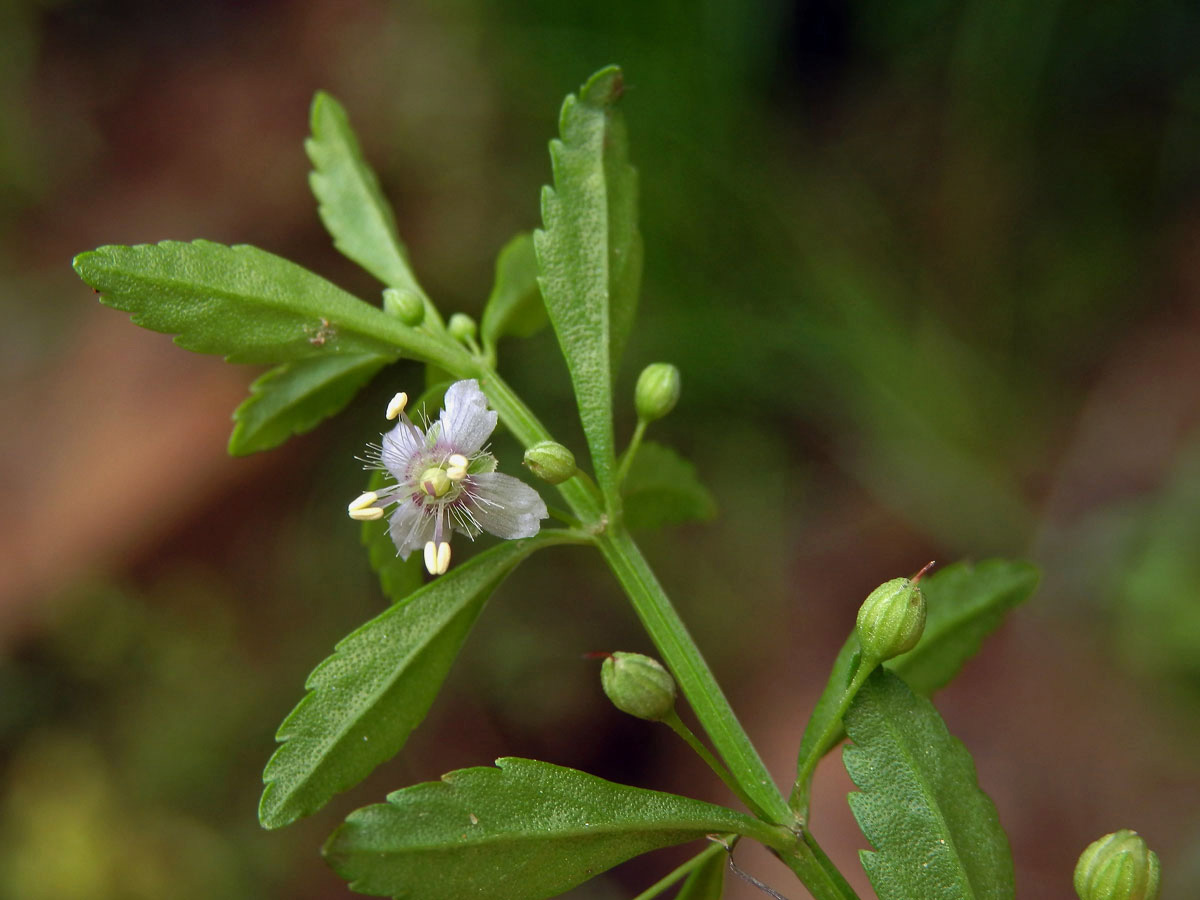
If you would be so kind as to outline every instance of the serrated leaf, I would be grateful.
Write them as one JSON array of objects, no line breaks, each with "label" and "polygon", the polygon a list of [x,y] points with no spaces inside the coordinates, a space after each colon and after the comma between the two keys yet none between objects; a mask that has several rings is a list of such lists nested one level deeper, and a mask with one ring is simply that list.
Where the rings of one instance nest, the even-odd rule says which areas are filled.
[{"label": "serrated leaf", "polygon": [[992,802],[979,786],[973,761],[963,744],[951,735],[929,699],[916,696],[900,678],[882,668],[867,679],[844,719],[852,742],[842,754],[846,769],[859,792],[848,795],[852,812],[875,851],[860,851],[860,858],[879,900],[1006,900],[1014,895],[1013,870],[1009,845]]},{"label": "serrated leaf", "polygon": [[480,325],[481,336],[485,347],[492,350],[500,339],[507,336],[530,337],[547,324],[547,315],[538,285],[538,266],[532,235],[520,233],[507,243],[500,252],[497,259],[494,285],[484,308]]},{"label": "serrated leaf", "polygon": [[701,865],[691,872],[676,896],[674,900],[720,900],[723,893],[727,856],[723,853],[710,856]]},{"label": "serrated leaf", "polygon": [[978,651],[984,639],[1002,623],[1006,614],[1031,596],[1039,580],[1038,568],[1028,563],[993,558],[976,564],[961,562],[942,569],[921,582],[927,602],[927,620],[921,640],[914,649],[889,661],[886,665],[901,676],[919,694],[930,695],[950,681],[966,661]]},{"label": "serrated leaf", "polygon": [[357,892],[417,900],[535,900],[555,896],[621,862],[648,851],[700,838],[710,833],[740,832],[777,845],[780,833],[774,827],[722,807],[681,796],[616,784],[578,771],[531,760],[504,757],[493,767],[470,768],[450,773],[439,782],[422,783],[390,794],[387,802],[354,811],[329,840],[323,852],[332,866]]},{"label": "serrated leaf", "polygon": [[375,354],[391,359],[401,355],[425,361],[449,361],[450,351],[439,342],[403,324],[302,267],[250,245],[227,246],[200,240],[188,243],[168,241],[153,245],[107,246],[76,256],[73,267],[84,281],[102,294],[101,303],[130,312],[134,323],[155,331],[176,334],[175,342],[191,351],[224,355],[230,362],[277,363],[333,354]]},{"label": "serrated leaf", "polygon": [[[913,650],[883,664],[900,674],[918,694],[929,696],[946,684],[978,649],[986,636],[999,627],[1008,611],[1028,599],[1038,582],[1037,568],[1025,562],[994,559],[974,564],[962,562],[946,567],[923,579],[921,586],[927,601],[926,625],[921,640]],[[854,658],[860,647],[853,631],[836,657],[830,676],[804,732],[797,766],[802,770],[810,755],[823,756],[845,737],[841,728],[835,729],[827,740],[818,745],[817,738],[836,714],[841,694],[853,674]]]},{"label": "serrated leaf", "polygon": [[648,441],[643,443],[632,463],[622,486],[625,523],[632,529],[652,529],[691,521],[712,519],[716,513],[716,504],[711,494],[698,480],[694,465],[671,449],[658,443]]},{"label": "serrated leaf", "polygon": [[543,229],[534,234],[542,294],[570,372],[597,480],[607,496],[616,495],[612,403],[612,378],[634,319],[641,274],[642,247],[637,225],[637,176],[628,159],[626,132],[623,120],[615,106],[625,87],[620,69],[612,66],[593,75],[576,96],[567,96],[560,117],[560,139],[550,143],[555,185],[542,189]]},{"label": "serrated leaf", "polygon": [[263,827],[278,828],[321,808],[333,795],[358,783],[376,766],[396,754],[429,709],[469,631],[495,587],[532,551],[561,539],[552,531],[533,538],[505,542],[450,570],[351,633],[336,646],[334,654],[316,668],[306,682],[307,695],[285,719],[276,736],[281,743],[266,767],[259,816]]},{"label": "serrated leaf", "polygon": [[293,435],[304,433],[342,409],[375,374],[389,362],[388,358],[372,354],[336,354],[305,359],[283,364],[263,374],[250,386],[251,394],[233,413],[235,425],[229,441],[228,452],[237,457],[280,445]]},{"label": "serrated leaf", "polygon": [[305,149],[314,168],[309,177],[310,186],[318,202],[318,212],[337,249],[386,284],[425,296],[409,266],[406,249],[399,235],[392,208],[382,193],[377,176],[366,161],[343,106],[329,94],[317,91],[311,107],[311,137],[305,140]]}]

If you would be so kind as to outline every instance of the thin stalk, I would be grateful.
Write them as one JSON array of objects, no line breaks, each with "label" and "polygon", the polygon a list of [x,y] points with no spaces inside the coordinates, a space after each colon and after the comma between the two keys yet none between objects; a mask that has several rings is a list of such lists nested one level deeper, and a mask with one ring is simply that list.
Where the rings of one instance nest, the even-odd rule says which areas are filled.
[{"label": "thin stalk", "polygon": [[616,484],[620,487],[623,483],[643,439],[648,424],[646,420],[639,417],[629,445],[622,456],[616,478]]},{"label": "thin stalk", "polygon": [[634,898],[634,900],[651,900],[701,866],[715,855],[727,851],[727,846],[737,839],[735,835],[723,835],[724,844],[715,843],[685,862]]},{"label": "thin stalk", "polygon": [[825,863],[832,867],[822,852],[820,858],[807,843],[802,843],[793,854],[776,854],[800,879],[815,900],[859,900],[856,894],[836,869],[828,870]]},{"label": "thin stalk", "polygon": [[812,750],[799,767],[798,774],[789,799],[789,807],[794,810],[798,819],[802,822],[807,822],[808,814],[810,786],[815,769],[824,754],[823,749],[826,744],[841,727],[843,718],[855,696],[866,680],[879,664],[878,660],[861,658],[855,674],[843,692],[837,707],[836,715],[830,719],[814,744]]},{"label": "thin stalk", "polygon": [[687,743],[691,748],[741,801],[760,818],[765,818],[763,811],[736,781],[725,766],[711,753],[679,717],[673,709],[662,721]]}]

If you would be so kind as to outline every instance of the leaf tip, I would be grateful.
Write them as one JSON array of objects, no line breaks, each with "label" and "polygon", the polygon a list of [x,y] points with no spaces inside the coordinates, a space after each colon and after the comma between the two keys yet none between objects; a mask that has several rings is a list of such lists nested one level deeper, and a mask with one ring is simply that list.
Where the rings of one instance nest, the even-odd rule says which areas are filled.
[{"label": "leaf tip", "polygon": [[580,90],[580,98],[583,102],[596,106],[605,107],[615,104],[623,95],[625,88],[623,72],[619,66],[611,65],[598,71],[591,76]]}]

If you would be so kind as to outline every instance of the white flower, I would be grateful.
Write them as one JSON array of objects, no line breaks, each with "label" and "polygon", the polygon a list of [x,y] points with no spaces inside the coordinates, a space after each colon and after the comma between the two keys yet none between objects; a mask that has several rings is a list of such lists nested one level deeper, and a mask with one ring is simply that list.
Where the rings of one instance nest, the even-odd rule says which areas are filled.
[{"label": "white flower", "polygon": [[382,436],[382,446],[372,446],[367,467],[387,472],[396,482],[378,491],[363,494],[347,507],[351,518],[364,521],[383,518],[388,506],[395,505],[389,519],[389,533],[400,557],[406,559],[412,551],[423,547],[425,565],[431,574],[443,574],[449,566],[451,532],[457,530],[472,539],[483,531],[508,540],[536,535],[548,513],[539,492],[516,478],[495,472],[497,461],[484,445],[497,424],[497,413],[487,408],[487,401],[475,380],[463,380],[450,385],[440,417],[423,431],[404,414],[408,395],[398,393],[388,405],[387,417],[399,419],[394,429]]}]

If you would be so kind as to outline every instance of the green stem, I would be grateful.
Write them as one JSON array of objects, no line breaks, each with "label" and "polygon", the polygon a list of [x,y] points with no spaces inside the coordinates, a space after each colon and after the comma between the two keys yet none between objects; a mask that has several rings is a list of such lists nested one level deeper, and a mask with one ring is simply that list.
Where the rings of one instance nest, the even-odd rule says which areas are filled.
[{"label": "green stem", "polygon": [[714,756],[682,721],[673,709],[668,715],[661,721],[675,731],[741,801],[760,818],[765,818],[763,811],[746,793],[721,762]]},{"label": "green stem", "polygon": [[826,854],[809,831],[805,829],[802,836],[805,844],[811,851],[814,858],[828,877],[827,879],[837,885],[843,898],[852,898],[858,900],[856,893]]},{"label": "green stem", "polygon": [[616,478],[616,483],[620,488],[630,468],[642,441],[648,424],[645,419],[639,418],[629,445],[622,456]]},{"label": "green stem", "polygon": [[810,785],[816,767],[824,755],[826,745],[842,726],[842,720],[855,696],[866,680],[878,665],[879,661],[862,657],[854,675],[841,696],[834,716],[830,718],[807,756],[800,765],[796,781],[789,799],[789,807],[794,810],[799,821],[806,824],[808,818]]},{"label": "green stem", "polygon": [[793,822],[793,816],[682,621],[628,532],[619,524],[598,535],[596,543],[632,602],[634,609],[720,756],[760,813],[767,821],[784,824]]},{"label": "green stem", "polygon": [[733,835],[723,835],[724,844],[715,843],[685,862],[634,898],[634,900],[650,900],[704,864],[715,855],[727,852],[727,845],[732,845],[737,837]]},{"label": "green stem", "polygon": [[794,853],[776,855],[797,875],[815,900],[859,900],[856,894],[841,875],[832,866],[822,852],[819,857],[805,840]]}]

